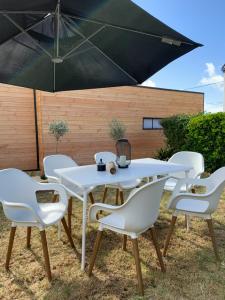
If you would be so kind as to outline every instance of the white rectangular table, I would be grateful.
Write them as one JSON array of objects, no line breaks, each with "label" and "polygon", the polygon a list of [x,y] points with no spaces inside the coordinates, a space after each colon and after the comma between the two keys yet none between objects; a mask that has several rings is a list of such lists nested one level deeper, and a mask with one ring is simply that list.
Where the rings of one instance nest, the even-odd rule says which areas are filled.
[{"label": "white rectangular table", "polygon": [[58,169],[55,170],[56,174],[60,177],[62,184],[70,186],[71,185],[75,185],[81,188],[83,192],[83,197],[77,195],[79,199],[83,201],[83,209],[82,232],[82,251],[81,268],[83,271],[85,267],[86,237],[87,209],[88,191],[91,186],[98,186],[108,184],[114,184],[125,181],[134,180],[138,178],[153,177],[160,175],[165,175],[169,173],[184,172],[187,178],[189,172],[192,168],[192,167],[185,165],[170,163],[163,161],[153,159],[149,158],[144,158],[142,159],[137,159],[132,161],[128,169],[119,169],[115,175],[112,175],[107,172],[97,172],[97,165],[90,165],[74,167],[70,168]]}]

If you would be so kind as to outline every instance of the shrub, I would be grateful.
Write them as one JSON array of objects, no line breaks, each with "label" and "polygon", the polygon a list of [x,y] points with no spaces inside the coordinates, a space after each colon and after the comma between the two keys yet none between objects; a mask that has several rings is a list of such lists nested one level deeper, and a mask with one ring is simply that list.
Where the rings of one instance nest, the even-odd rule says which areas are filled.
[{"label": "shrub", "polygon": [[167,160],[174,154],[173,150],[167,147],[163,148],[161,148],[157,151],[156,156],[157,159],[163,160]]},{"label": "shrub", "polygon": [[110,122],[109,126],[109,130],[110,128],[109,134],[112,139],[116,141],[125,137],[126,129],[125,125],[120,121],[116,119],[114,119]]},{"label": "shrub", "polygon": [[162,120],[161,122],[166,139],[166,147],[159,150],[157,153],[156,157],[160,159],[167,159],[175,153],[183,150],[200,152],[204,156],[205,162],[205,168],[207,172],[212,172],[225,165],[225,113],[220,113],[191,115],[181,115],[175,116]]},{"label": "shrub", "polygon": [[190,119],[187,128],[187,138],[186,149],[190,149],[191,151],[195,151],[200,152],[204,156],[206,169],[207,171],[212,172],[221,167],[225,165],[225,113],[219,113],[200,115],[196,116]]},{"label": "shrub", "polygon": [[56,154],[58,151],[58,144],[60,140],[69,130],[69,128],[67,122],[63,121],[54,121],[49,124],[49,133],[53,135],[55,137],[56,143]]},{"label": "shrub", "polygon": [[177,115],[167,118],[161,120],[161,124],[163,128],[164,134],[166,138],[166,147],[161,149],[157,152],[156,157],[160,159],[167,159],[175,153],[184,149],[186,144],[187,126],[188,123],[192,116],[183,114],[181,115]]}]

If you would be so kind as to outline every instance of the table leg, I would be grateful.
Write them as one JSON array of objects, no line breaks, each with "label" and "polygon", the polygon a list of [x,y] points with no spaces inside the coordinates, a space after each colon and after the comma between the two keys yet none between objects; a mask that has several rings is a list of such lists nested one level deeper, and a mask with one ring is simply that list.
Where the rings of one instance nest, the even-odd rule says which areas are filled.
[{"label": "table leg", "polygon": [[[185,215],[185,222],[187,231],[189,231],[191,227],[191,220],[189,215]],[[185,178],[188,178],[189,171],[185,171]],[[188,184],[186,184],[186,192],[188,192]]]},{"label": "table leg", "polygon": [[81,270],[84,271],[85,269],[85,263],[86,245],[86,232],[87,214],[87,207],[88,195],[85,190],[83,197],[83,209],[82,226],[82,251],[81,266]]},{"label": "table leg", "polygon": [[153,181],[156,181],[158,179],[157,175],[155,175],[152,177]]}]

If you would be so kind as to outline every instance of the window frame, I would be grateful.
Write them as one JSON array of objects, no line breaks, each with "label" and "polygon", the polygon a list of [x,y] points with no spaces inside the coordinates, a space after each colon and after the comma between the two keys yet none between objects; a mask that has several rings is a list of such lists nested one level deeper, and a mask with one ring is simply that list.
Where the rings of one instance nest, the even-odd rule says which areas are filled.
[{"label": "window frame", "polygon": [[[153,121],[156,120],[161,120],[164,118],[160,117],[143,117],[142,125],[142,129],[145,130],[163,130],[163,128],[154,128],[153,125]],[[145,128],[144,126],[145,120],[152,120],[152,128]]]}]

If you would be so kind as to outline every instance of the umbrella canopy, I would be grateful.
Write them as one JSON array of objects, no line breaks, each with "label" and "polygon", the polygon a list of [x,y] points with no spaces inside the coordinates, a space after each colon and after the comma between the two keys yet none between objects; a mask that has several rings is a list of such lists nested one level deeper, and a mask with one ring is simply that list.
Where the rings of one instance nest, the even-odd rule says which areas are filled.
[{"label": "umbrella canopy", "polygon": [[201,45],[196,43],[170,28],[146,12],[129,0],[63,0],[59,1],[53,0],[0,0],[0,82],[4,83],[53,92],[57,91],[140,84],[170,62]]}]

